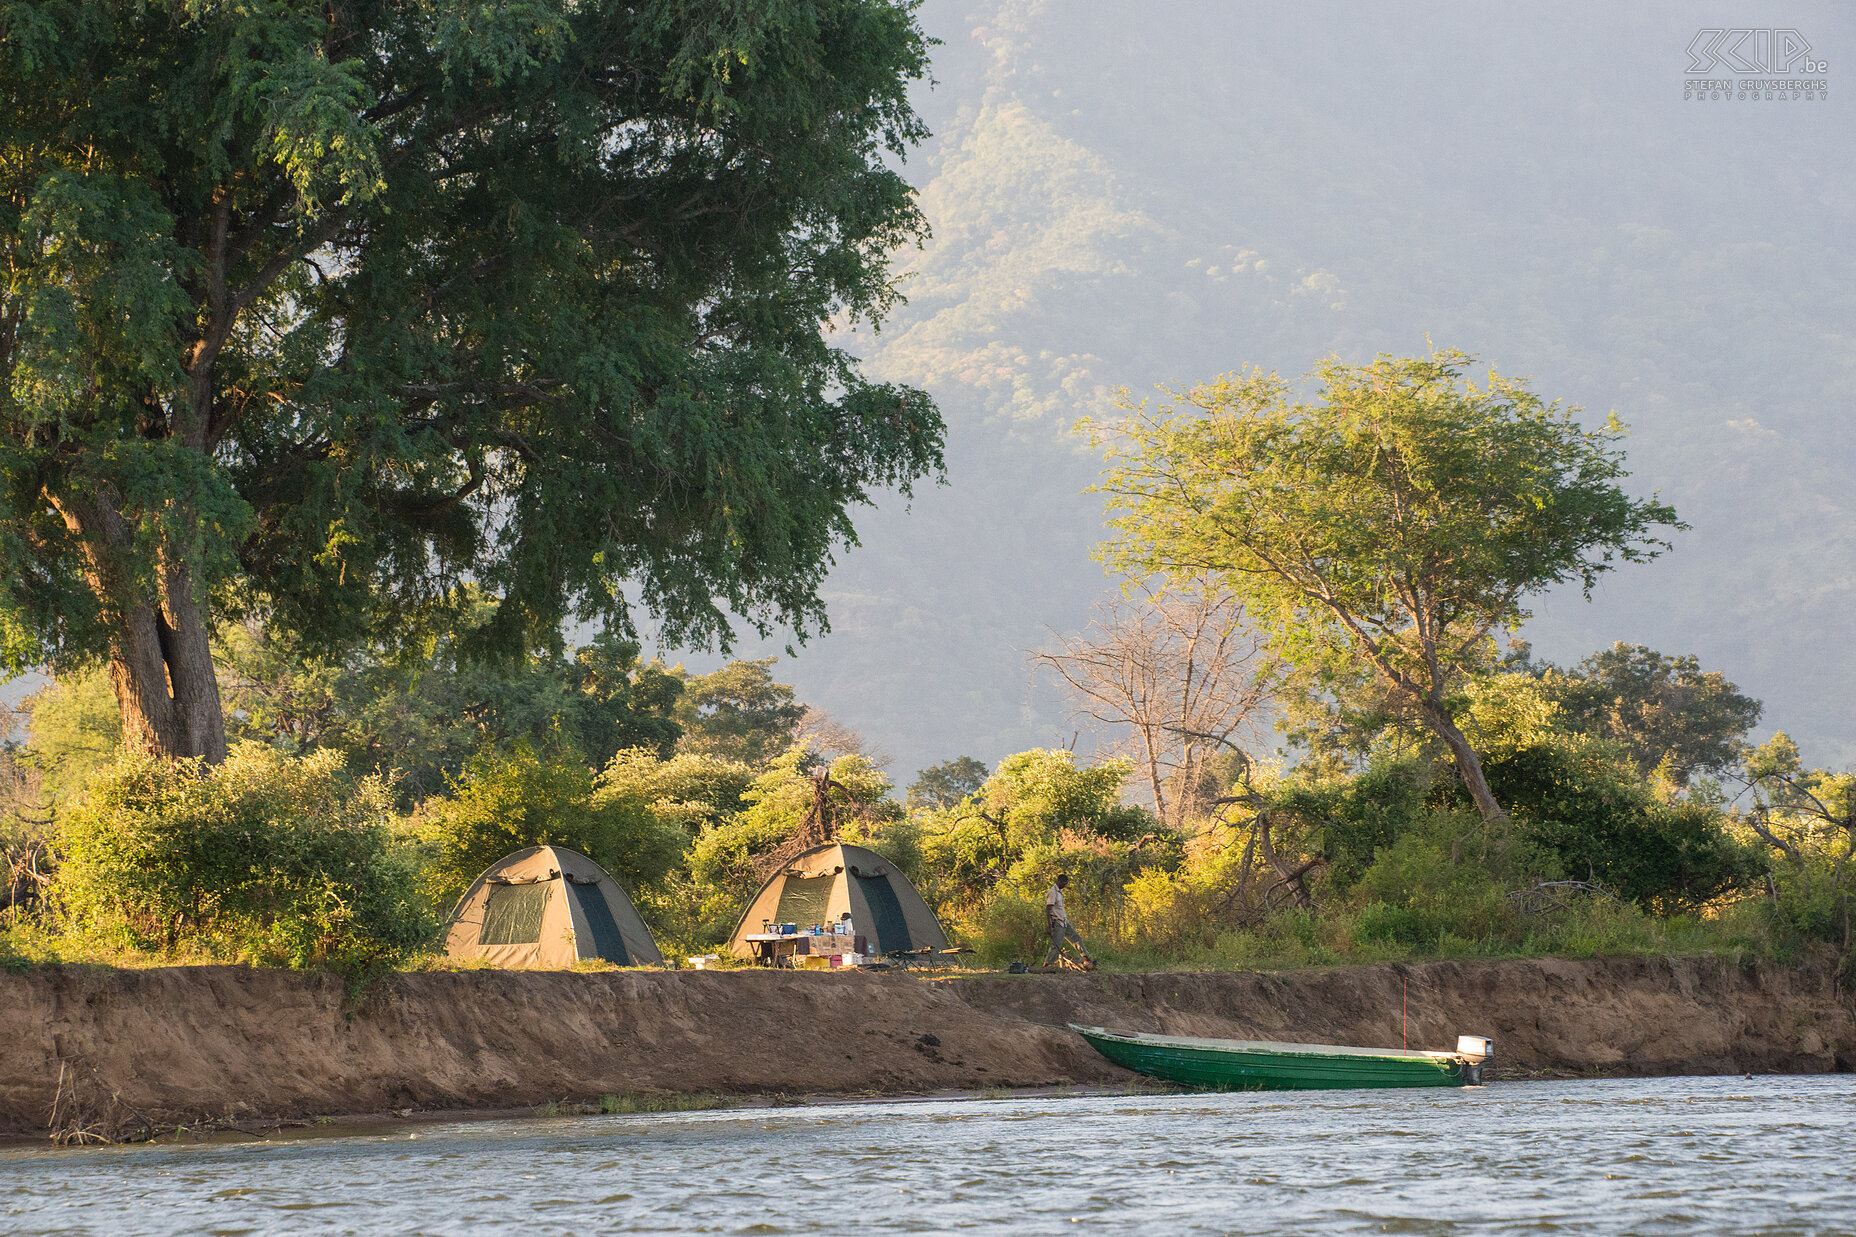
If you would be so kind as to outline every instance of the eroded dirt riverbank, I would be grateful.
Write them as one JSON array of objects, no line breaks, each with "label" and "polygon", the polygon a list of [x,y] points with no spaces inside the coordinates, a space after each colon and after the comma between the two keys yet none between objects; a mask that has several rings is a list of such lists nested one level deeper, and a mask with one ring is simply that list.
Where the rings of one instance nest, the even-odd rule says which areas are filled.
[{"label": "eroded dirt riverbank", "polygon": [[750,971],[573,973],[447,972],[392,976],[353,1010],[335,978],[232,967],[143,969],[45,968],[0,979],[0,1134],[43,1134],[53,1116],[111,1124],[169,1123],[219,1117],[251,1120],[419,1109],[500,1109],[629,1092],[900,1094],[956,1089],[1112,1084],[1132,1080],[1064,1028],[1070,1022],[1186,1034],[1392,1046],[1400,1044],[1401,998],[1407,999],[1412,1046],[1448,1047],[1460,1031],[1493,1035],[1507,1075],[1809,1072],[1856,1069],[1856,1016],[1826,970],[1733,966],[1714,959],[1620,959],[1429,963],[1262,973],[1013,976],[973,975],[928,982],[908,976]]}]

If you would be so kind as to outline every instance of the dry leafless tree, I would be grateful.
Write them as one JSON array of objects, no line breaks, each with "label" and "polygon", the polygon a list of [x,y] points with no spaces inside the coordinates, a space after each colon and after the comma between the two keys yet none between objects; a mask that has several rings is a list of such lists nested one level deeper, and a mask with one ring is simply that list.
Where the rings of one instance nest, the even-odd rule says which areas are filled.
[{"label": "dry leafless tree", "polygon": [[1064,684],[1078,715],[1120,736],[1117,746],[1134,757],[1160,820],[1176,828],[1209,805],[1204,766],[1222,748],[1239,748],[1238,739],[1249,737],[1271,697],[1276,675],[1259,637],[1247,629],[1243,608],[1229,592],[1208,586],[1195,591],[1143,589],[1139,596],[1103,605],[1091,625],[1080,635],[1059,637],[1060,649],[1032,655],[1033,667],[1052,670]]}]

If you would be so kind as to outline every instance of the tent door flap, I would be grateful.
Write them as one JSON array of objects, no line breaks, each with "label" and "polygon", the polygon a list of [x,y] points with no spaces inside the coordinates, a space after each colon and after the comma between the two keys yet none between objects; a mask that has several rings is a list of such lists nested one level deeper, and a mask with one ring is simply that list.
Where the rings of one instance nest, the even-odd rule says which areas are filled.
[{"label": "tent door flap", "polygon": [[622,935],[606,899],[597,882],[589,884],[568,884],[566,888],[570,903],[579,910],[591,933],[595,955],[621,966],[635,965],[624,943]]}]

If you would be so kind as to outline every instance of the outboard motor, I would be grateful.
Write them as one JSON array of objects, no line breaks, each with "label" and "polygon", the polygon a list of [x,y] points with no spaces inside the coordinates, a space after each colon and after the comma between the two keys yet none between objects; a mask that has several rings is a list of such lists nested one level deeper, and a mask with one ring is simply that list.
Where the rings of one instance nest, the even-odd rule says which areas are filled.
[{"label": "outboard motor", "polygon": [[1494,1059],[1494,1041],[1488,1037],[1473,1035],[1459,1035],[1455,1052],[1464,1062],[1466,1081],[1470,1086],[1483,1084],[1485,1070],[1492,1066]]}]

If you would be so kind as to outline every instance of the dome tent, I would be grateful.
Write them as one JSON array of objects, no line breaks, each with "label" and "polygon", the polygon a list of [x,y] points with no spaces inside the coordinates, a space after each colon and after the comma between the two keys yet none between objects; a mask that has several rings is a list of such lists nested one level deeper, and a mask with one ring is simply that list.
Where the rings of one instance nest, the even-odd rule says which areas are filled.
[{"label": "dome tent", "polygon": [[601,866],[580,853],[550,845],[517,851],[485,869],[460,900],[450,920],[445,945],[446,955],[459,958],[483,957],[502,968],[566,968],[583,959],[602,958],[618,965],[661,965],[665,959],[627,894]]},{"label": "dome tent", "polygon": [[729,951],[739,957],[753,957],[754,949],[744,936],[761,931],[762,920],[806,925],[836,921],[849,911],[854,933],[865,936],[872,955],[924,948],[945,949],[949,942],[934,915],[913,885],[894,865],[869,849],[835,842],[799,854],[771,876],[752,899],[729,940]]}]

